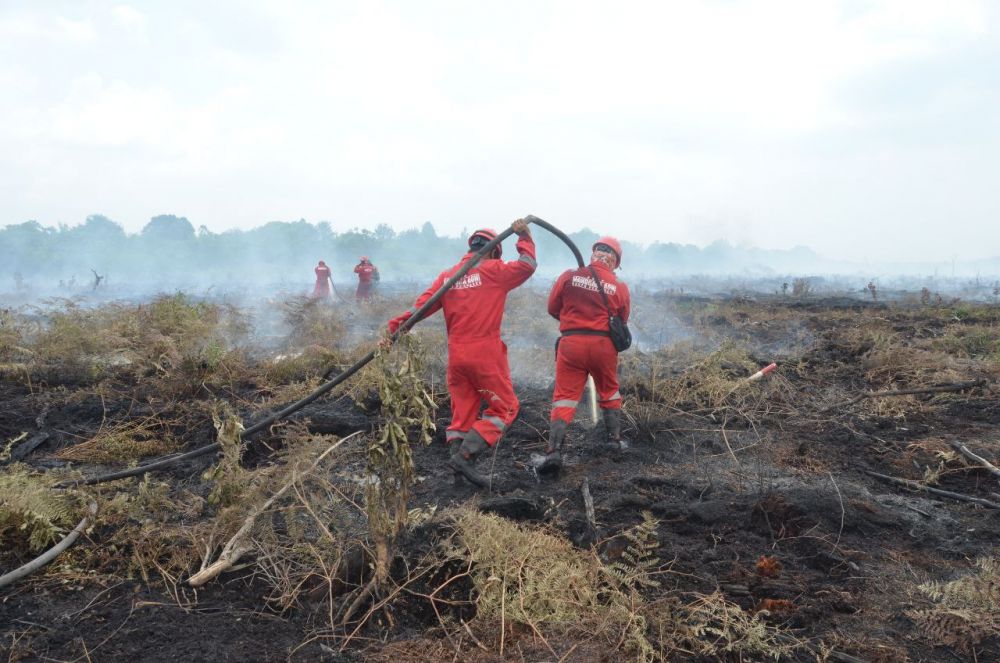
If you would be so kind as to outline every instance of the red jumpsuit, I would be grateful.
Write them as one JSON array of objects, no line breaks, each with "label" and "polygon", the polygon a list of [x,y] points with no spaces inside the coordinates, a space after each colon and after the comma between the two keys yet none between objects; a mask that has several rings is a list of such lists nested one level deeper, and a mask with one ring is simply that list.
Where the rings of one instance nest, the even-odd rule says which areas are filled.
[{"label": "red jumpsuit", "polygon": [[330,294],[330,279],[331,271],[322,260],[314,270],[316,277],[316,281],[312,295],[315,298],[327,298]]},{"label": "red jumpsuit", "polygon": [[[607,332],[609,315],[589,268],[584,267],[562,273],[555,284],[548,299],[548,312],[560,322],[561,337],[558,346],[556,362],[556,381],[553,396],[552,421],[560,420],[571,423],[584,388],[588,373],[593,376],[600,407],[604,409],[620,409],[621,403],[617,371],[618,354],[608,335],[590,335],[585,332]],[[630,294],[625,283],[616,279],[614,273],[598,260],[591,264],[599,276],[612,311],[627,322],[630,311]],[[584,333],[573,334],[581,329]]]},{"label": "red jumpsuit", "polygon": [[[507,293],[523,283],[532,275],[536,267],[534,242],[530,236],[519,237],[516,245],[518,260],[506,262],[498,259],[483,259],[461,279],[428,311],[427,316],[443,307],[448,337],[448,352],[447,383],[451,399],[452,419],[446,433],[446,439],[453,443],[461,441],[470,429],[475,429],[490,446],[494,446],[519,412],[519,402],[513,390],[507,356],[507,348],[499,336]],[[392,333],[425,302],[475,254],[469,253],[455,266],[441,273],[432,285],[417,298],[413,309],[390,321],[389,329]],[[480,419],[479,413],[483,403],[487,406]]]},{"label": "red jumpsuit", "polygon": [[356,291],[356,301],[370,300],[372,295],[372,285],[374,277],[377,273],[377,269],[370,263],[359,263],[353,270],[358,276],[359,281]]}]

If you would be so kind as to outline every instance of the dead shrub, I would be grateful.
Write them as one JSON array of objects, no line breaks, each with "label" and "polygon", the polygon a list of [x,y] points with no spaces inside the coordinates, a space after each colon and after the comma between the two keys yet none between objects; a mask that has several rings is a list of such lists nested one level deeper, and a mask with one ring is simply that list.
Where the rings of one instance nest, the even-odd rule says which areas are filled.
[{"label": "dead shrub", "polygon": [[196,301],[181,293],[156,298],[151,303],[132,306],[112,302],[95,308],[83,308],[71,300],[55,300],[47,308],[36,311],[42,324],[29,334],[23,334],[24,349],[31,355],[30,373],[52,380],[87,384],[111,377],[127,377],[136,382],[152,377],[158,379],[157,389],[162,393],[186,390],[206,382],[232,381],[234,374],[241,372],[247,360],[237,345],[246,340],[249,328],[247,318],[236,307]]},{"label": "dead shrub", "polygon": [[81,443],[65,448],[55,455],[61,459],[89,463],[119,463],[136,461],[146,457],[163,455],[174,451],[180,446],[160,420],[152,417],[134,422],[127,421],[101,429],[89,439]]},{"label": "dead shrub", "polygon": [[712,410],[739,403],[754,390],[739,389],[744,386],[744,380],[758,370],[759,366],[750,356],[746,348],[736,343],[726,343],[716,351],[705,354],[684,351],[676,348],[668,354],[658,354],[645,358],[644,366],[635,365],[643,359],[625,360],[622,372],[625,377],[626,389],[644,400],[660,403],[681,410]]},{"label": "dead shrub", "polygon": [[793,280],[792,291],[792,295],[796,297],[803,297],[809,295],[812,289],[812,284],[809,279],[800,277]]},{"label": "dead shrub", "polygon": [[280,304],[283,320],[288,329],[287,341],[289,348],[299,348],[313,346],[329,348],[343,347],[346,329],[344,322],[336,313],[336,309],[322,300],[305,296],[289,298]]},{"label": "dead shrub", "polygon": [[162,581],[180,603],[178,587],[182,578],[187,575],[198,561],[200,551],[196,546],[199,535],[207,526],[197,520],[203,515],[206,504],[205,498],[147,475],[130,491],[116,490],[102,506],[98,526],[108,533],[100,546],[91,553],[96,568],[131,578],[140,577],[146,585]]},{"label": "dead shrub", "polygon": [[64,535],[81,519],[85,502],[81,493],[72,490],[58,491],[51,488],[62,478],[68,478],[65,472],[59,478],[52,473],[38,474],[25,465],[15,464],[4,469],[0,476],[0,548],[6,551],[34,552],[44,548]]},{"label": "dead shrub", "polygon": [[[476,594],[476,622],[499,626],[500,634],[513,623],[525,626],[543,640],[553,635],[589,641],[596,640],[618,647],[636,660],[653,661],[654,653],[645,633],[645,619],[635,611],[642,598],[623,586],[608,582],[610,575],[594,552],[576,550],[569,541],[551,531],[521,526],[498,516],[465,508],[455,512],[453,523],[455,535],[444,542],[445,557],[470,567]],[[503,635],[498,646],[503,655]]]}]

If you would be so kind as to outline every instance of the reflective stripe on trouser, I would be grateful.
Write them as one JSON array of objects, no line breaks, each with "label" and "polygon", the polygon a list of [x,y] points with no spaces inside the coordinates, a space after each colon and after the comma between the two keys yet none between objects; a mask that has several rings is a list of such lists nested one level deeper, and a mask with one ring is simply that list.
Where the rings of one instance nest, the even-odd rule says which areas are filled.
[{"label": "reflective stripe on trouser", "polygon": [[[477,431],[490,446],[494,445],[518,415],[519,403],[512,386],[507,358],[507,348],[498,337],[473,341],[449,343],[449,359],[447,373],[447,384],[451,400],[452,418],[446,437],[450,440],[452,434],[473,429]],[[479,414],[484,402],[486,407],[479,419]]]},{"label": "reflective stripe on trouser", "polygon": [[570,335],[562,338],[559,343],[556,364],[556,378],[551,416],[551,420],[561,420],[568,423],[572,421],[575,413],[576,407],[583,393],[588,374],[593,376],[597,393],[599,406],[603,409],[620,409],[621,403],[617,371],[618,354],[609,337],[584,335]]}]

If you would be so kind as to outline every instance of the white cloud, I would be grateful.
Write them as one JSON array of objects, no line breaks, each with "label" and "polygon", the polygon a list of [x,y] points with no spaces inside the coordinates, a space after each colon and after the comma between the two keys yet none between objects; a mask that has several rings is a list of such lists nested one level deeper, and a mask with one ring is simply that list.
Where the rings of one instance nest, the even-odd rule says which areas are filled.
[{"label": "white cloud", "polygon": [[[141,221],[166,206],[217,229],[276,218],[334,218],[350,226],[389,221],[406,227],[433,218],[448,233],[508,210],[555,214],[569,226],[598,225],[623,214],[622,237],[706,241],[705,219],[727,239],[829,245],[892,218],[891,209],[910,216],[935,188],[933,151],[879,134],[879,148],[894,157],[880,166],[860,132],[905,120],[976,123],[962,109],[975,104],[976,78],[962,84],[963,95],[921,97],[922,108],[900,103],[888,111],[861,100],[845,101],[844,86],[902,65],[917,65],[998,41],[986,3],[971,0],[850,3],[827,0],[665,2],[508,2],[499,7],[450,1],[241,3],[238,22],[229,7],[120,4],[98,0],[72,16],[54,10],[0,11],[0,63],[0,95],[15,102],[0,104],[0,173],[29,181],[24,189],[58,194],[0,201],[0,223],[48,214],[83,218],[100,201],[110,216]],[[921,187],[907,196],[902,174],[879,192],[885,163],[900,165]],[[947,181],[952,200],[975,197],[976,178]],[[986,163],[986,144],[954,149],[970,163]],[[96,198],[109,174],[129,182],[128,188]],[[19,54],[39,39],[46,41],[44,57],[27,59]],[[841,141],[833,156],[815,148],[824,139]],[[970,203],[970,225],[990,210]],[[147,48],[154,27],[157,49]]]},{"label": "white cloud", "polygon": [[13,13],[5,16],[0,15],[0,39],[24,42],[34,42],[40,40],[54,43],[75,44],[84,44],[93,42],[97,37],[97,32],[90,20],[76,20],[60,15],[51,16],[23,13]]},{"label": "white cloud", "polygon": [[114,22],[118,27],[125,31],[134,42],[141,43],[148,43],[147,26],[148,21],[146,17],[143,13],[128,5],[119,5],[112,8],[111,15]]}]

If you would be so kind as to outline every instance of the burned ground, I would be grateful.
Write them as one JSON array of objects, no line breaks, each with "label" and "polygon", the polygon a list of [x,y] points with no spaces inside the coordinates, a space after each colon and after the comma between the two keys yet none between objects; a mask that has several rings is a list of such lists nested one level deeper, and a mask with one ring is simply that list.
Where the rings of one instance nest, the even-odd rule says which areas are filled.
[{"label": "burned ground", "polygon": [[[483,461],[496,475],[492,491],[454,482],[443,441],[448,414],[441,321],[428,320],[414,333],[422,342],[424,383],[439,405],[434,443],[412,445],[415,479],[408,499],[409,517],[393,546],[388,579],[372,587],[373,548],[365,512],[367,436],[356,437],[309,476],[293,482],[295,497],[263,512],[252,530],[252,547],[233,569],[198,590],[184,582],[231,537],[247,512],[287,480],[282,468],[301,461],[296,448],[322,448],[357,431],[376,433],[384,420],[373,368],[254,439],[235,458],[210,454],[152,475],[74,490],[65,515],[5,517],[0,568],[7,572],[43,549],[27,533],[57,539],[97,501],[100,512],[80,541],[46,569],[0,591],[0,643],[11,660],[444,660],[609,660],[623,655],[640,660],[1000,660],[996,554],[1000,509],[932,494],[926,487],[1000,503],[998,477],[956,450],[957,443],[995,463],[999,460],[997,378],[1000,365],[999,309],[985,305],[918,306],[855,300],[696,298],[636,290],[636,348],[622,355],[622,388],[630,447],[621,453],[607,449],[584,404],[569,432],[566,466],[558,476],[535,476],[526,462],[547,437],[555,325],[542,316],[542,294],[524,290],[513,293],[504,329],[522,412],[494,454]],[[9,311],[0,330],[0,433],[9,475],[46,485],[209,443],[232,412],[249,424],[272,407],[308,393],[328,366],[347,366],[372,347],[380,322],[407,303],[383,301],[347,315],[299,301],[263,303],[253,314],[176,297],[140,305],[60,309],[27,319]],[[506,547],[519,566],[484,579],[475,572],[497,562],[488,551]],[[564,605],[545,564],[578,581]],[[965,389],[858,399],[868,393],[971,384]],[[523,605],[541,579],[547,584],[545,606]],[[756,383],[744,378],[773,360],[779,371]],[[268,343],[253,345],[251,327],[270,329]],[[912,480],[909,487],[883,481],[870,473]],[[495,590],[514,577],[520,591]]]}]

